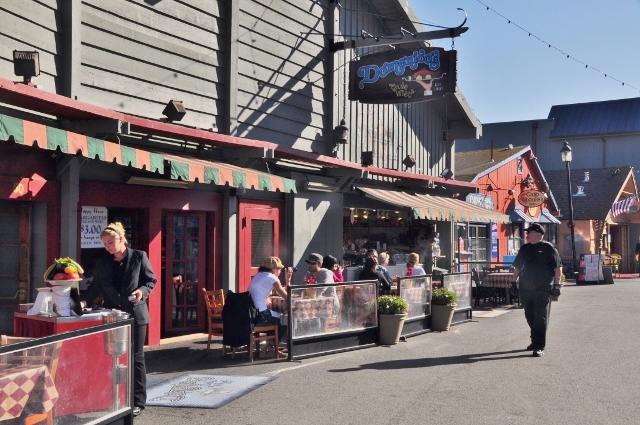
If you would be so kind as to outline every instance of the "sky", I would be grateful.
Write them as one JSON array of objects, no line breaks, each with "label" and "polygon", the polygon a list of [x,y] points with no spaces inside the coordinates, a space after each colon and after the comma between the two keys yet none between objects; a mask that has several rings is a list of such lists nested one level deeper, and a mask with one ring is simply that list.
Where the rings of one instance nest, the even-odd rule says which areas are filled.
[{"label": "sky", "polygon": [[[469,17],[464,26],[470,29],[454,40],[458,56],[458,86],[479,120],[483,123],[505,122],[548,118],[551,106],[640,97],[640,0],[409,0],[420,22],[455,28],[464,21],[464,13],[456,8],[463,8]],[[451,39],[433,40],[436,46],[451,50]],[[433,31],[439,28],[425,26],[425,31]]]}]

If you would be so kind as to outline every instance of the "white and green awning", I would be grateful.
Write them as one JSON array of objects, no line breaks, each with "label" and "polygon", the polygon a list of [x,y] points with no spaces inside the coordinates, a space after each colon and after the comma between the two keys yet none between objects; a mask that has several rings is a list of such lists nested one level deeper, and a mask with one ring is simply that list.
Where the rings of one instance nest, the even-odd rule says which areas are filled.
[{"label": "white and green awning", "polygon": [[411,208],[415,218],[435,220],[440,221],[463,222],[486,222],[509,223],[511,218],[507,215],[483,208],[457,199],[441,197],[423,194],[412,194],[408,192],[389,190],[359,187],[365,194],[375,199],[397,206]]},{"label": "white and green awning", "polygon": [[99,139],[88,137],[84,135],[29,121],[0,114],[0,140],[12,140],[16,143],[29,146],[35,145],[46,150],[59,150],[63,153],[82,156],[153,172],[164,173],[165,161],[168,161],[171,172],[171,179],[228,186],[267,191],[296,192],[295,181],[285,178],[210,160],[204,160],[150,152]]}]

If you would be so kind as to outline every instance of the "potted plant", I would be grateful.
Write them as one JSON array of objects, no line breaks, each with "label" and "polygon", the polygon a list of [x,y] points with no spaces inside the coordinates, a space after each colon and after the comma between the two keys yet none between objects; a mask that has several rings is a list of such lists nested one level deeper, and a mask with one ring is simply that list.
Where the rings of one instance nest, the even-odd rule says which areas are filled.
[{"label": "potted plant", "polygon": [[399,340],[403,326],[404,321],[407,316],[408,306],[407,302],[402,298],[396,295],[383,295],[378,298],[379,326],[379,341],[381,345],[395,345]]},{"label": "potted plant", "polygon": [[446,288],[437,288],[432,293],[431,304],[431,330],[438,331],[446,331],[450,329],[450,327],[457,301],[457,294],[454,292]]}]

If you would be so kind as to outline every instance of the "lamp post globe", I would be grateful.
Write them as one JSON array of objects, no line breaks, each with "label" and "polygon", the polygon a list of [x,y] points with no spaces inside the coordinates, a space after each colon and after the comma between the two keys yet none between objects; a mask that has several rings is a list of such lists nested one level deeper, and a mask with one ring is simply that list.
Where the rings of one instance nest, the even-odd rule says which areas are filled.
[{"label": "lamp post globe", "polygon": [[575,233],[574,224],[574,216],[572,196],[571,180],[570,173],[570,163],[572,160],[572,150],[567,141],[565,139],[564,145],[561,150],[561,160],[565,163],[567,172],[567,182],[568,192],[569,206],[570,220],[569,222],[571,234],[572,260],[572,268],[571,270],[575,278],[576,264]]}]

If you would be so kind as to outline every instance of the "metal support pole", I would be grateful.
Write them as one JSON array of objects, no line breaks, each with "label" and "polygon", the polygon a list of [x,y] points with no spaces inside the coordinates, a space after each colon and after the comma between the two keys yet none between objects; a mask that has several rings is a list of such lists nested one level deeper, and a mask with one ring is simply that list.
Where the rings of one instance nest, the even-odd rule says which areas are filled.
[{"label": "metal support pole", "polygon": [[575,240],[574,219],[574,215],[572,197],[572,190],[570,176],[570,167],[569,162],[565,162],[566,166],[567,174],[568,194],[569,198],[570,220],[571,239],[572,251],[572,272],[575,278],[577,268],[576,267],[576,257]]}]

